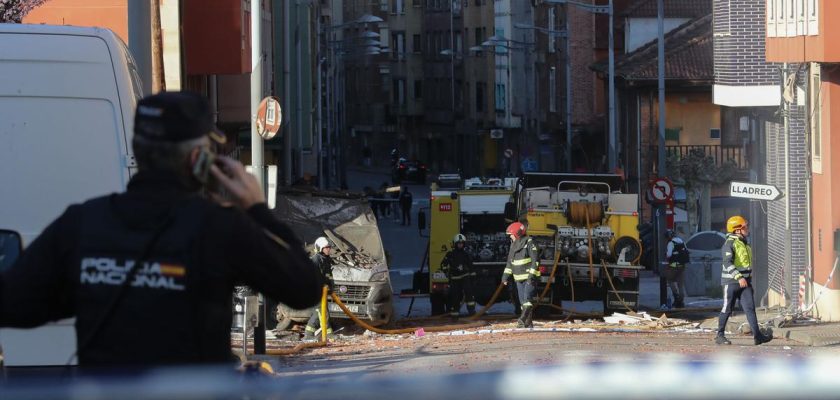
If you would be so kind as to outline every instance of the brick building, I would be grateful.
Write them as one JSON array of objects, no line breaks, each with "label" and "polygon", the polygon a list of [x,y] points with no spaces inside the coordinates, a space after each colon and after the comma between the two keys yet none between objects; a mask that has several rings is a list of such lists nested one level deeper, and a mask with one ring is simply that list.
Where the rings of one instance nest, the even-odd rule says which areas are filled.
[{"label": "brick building", "polygon": [[[775,185],[786,194],[785,199],[768,202],[752,202],[747,217],[754,228],[752,233],[757,266],[768,266],[756,269],[757,301],[772,305],[796,305],[798,301],[794,284],[807,268],[809,211],[808,202],[808,164],[805,110],[806,99],[798,89],[805,81],[805,71],[797,64],[789,64],[785,70],[783,64],[766,62],[765,57],[765,2],[760,0],[714,0],[715,70],[714,102],[722,106],[722,137],[727,137],[729,145],[742,145],[755,161],[750,177],[751,181]],[[783,74],[796,74],[788,101],[783,102],[779,85]]]},{"label": "brick building", "polygon": [[[801,302],[797,295],[790,296],[792,305],[816,303],[812,310],[813,315],[827,321],[840,321],[840,283],[832,277],[840,251],[840,186],[838,178],[840,171],[840,143],[835,132],[840,131],[840,114],[840,102],[833,97],[840,97],[840,76],[837,66],[840,61],[840,45],[835,41],[840,35],[840,27],[834,23],[834,17],[840,17],[840,2],[832,0],[768,0],[758,2],[765,10],[765,16],[760,22],[766,31],[766,58],[768,62],[783,63],[787,66],[786,75],[795,74],[796,79],[783,80],[783,110],[791,110],[782,116],[789,115],[791,169],[787,176],[790,182],[789,194],[790,222],[793,228],[790,269],[782,268],[787,286],[797,287],[801,279],[808,282],[809,292]],[[768,143],[768,155],[778,160],[783,157],[779,150],[774,154],[769,148],[784,149],[784,124],[773,126],[777,137],[774,143]],[[782,225],[781,204],[774,204],[769,213],[775,211],[775,223]],[[778,166],[772,173],[768,170],[768,178],[785,172]],[[771,267],[776,266],[773,260],[778,258],[771,249]],[[769,244],[773,248],[779,241],[772,237]]]}]

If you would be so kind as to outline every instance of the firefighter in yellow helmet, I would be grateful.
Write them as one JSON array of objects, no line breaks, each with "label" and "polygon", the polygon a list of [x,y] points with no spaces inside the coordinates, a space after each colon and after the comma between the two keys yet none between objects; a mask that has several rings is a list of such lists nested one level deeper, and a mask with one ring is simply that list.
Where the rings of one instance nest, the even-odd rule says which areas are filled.
[{"label": "firefighter in yellow helmet", "polygon": [[514,222],[507,227],[506,234],[511,238],[512,242],[509,252],[507,264],[502,277],[502,281],[506,286],[510,277],[514,279],[521,306],[521,314],[516,326],[529,328],[533,327],[533,305],[530,301],[533,299],[540,274],[539,268],[538,249],[532,238],[527,235],[525,224],[518,222]]},{"label": "firefighter in yellow helmet", "polygon": [[465,249],[466,241],[466,237],[462,234],[456,234],[452,240],[453,248],[445,256],[441,263],[441,269],[447,276],[449,280],[449,296],[450,316],[453,318],[459,318],[462,298],[466,304],[468,313],[470,315],[475,314],[474,280],[476,273],[473,268],[473,264],[472,259]]},{"label": "firefighter in yellow helmet", "polygon": [[715,343],[719,345],[728,345],[732,343],[724,336],[727,322],[733,310],[736,300],[740,301],[741,306],[745,313],[754,337],[754,344],[759,345],[772,340],[772,333],[765,335],[759,327],[755,310],[753,287],[751,283],[752,261],[752,251],[747,239],[749,235],[749,227],[747,221],[742,216],[733,216],[727,220],[727,233],[726,240],[722,248],[723,263],[721,280],[724,296]]}]

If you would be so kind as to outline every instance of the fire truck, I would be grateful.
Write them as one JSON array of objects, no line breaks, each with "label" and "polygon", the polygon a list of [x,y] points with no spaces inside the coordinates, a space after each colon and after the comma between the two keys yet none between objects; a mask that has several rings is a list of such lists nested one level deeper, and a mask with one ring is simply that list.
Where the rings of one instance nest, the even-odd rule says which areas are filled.
[{"label": "fire truck", "polygon": [[528,233],[536,242],[540,252],[541,283],[536,294],[541,294],[548,283],[555,264],[557,268],[549,291],[541,301],[560,306],[562,301],[592,301],[602,301],[605,314],[637,308],[639,295],[639,272],[644,268],[638,264],[643,249],[639,237],[638,195],[621,193],[622,176],[610,174],[526,173],[516,182],[510,201],[505,207],[505,217],[511,220],[518,220],[526,224]]},{"label": "fire truck", "polygon": [[517,178],[491,178],[487,179],[473,178],[461,182],[460,178],[446,176],[449,181],[458,182],[459,187],[446,189],[445,186],[431,193],[429,210],[430,218],[428,259],[429,263],[429,294],[433,315],[444,313],[447,309],[448,279],[439,266],[445,255],[452,247],[452,239],[457,233],[465,234],[467,241],[465,249],[472,257],[477,275],[475,279],[475,294],[477,303],[485,305],[499,284],[506,262],[510,242],[506,235],[505,207],[513,194],[513,187]]}]

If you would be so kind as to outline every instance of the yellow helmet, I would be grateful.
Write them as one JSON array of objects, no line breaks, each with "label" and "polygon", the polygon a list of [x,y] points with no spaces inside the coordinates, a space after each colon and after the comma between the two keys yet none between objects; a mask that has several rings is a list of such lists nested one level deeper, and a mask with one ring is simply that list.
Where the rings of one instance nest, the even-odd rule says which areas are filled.
[{"label": "yellow helmet", "polygon": [[731,216],[727,221],[726,228],[727,228],[727,232],[732,233],[742,228],[747,225],[747,221],[741,216]]}]

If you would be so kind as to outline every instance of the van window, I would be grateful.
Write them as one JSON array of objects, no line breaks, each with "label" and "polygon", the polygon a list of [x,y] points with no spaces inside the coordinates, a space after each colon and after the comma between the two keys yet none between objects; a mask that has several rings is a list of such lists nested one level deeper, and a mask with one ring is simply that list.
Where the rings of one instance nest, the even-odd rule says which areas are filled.
[{"label": "van window", "polygon": [[11,267],[19,256],[21,251],[21,241],[20,237],[17,233],[12,231],[0,230],[0,272],[1,272]]}]

